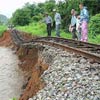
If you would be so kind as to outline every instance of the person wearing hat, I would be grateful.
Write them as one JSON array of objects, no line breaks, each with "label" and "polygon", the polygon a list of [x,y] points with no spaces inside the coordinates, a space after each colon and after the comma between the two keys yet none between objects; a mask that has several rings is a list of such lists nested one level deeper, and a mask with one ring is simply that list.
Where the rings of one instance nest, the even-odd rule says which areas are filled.
[{"label": "person wearing hat", "polygon": [[54,18],[55,22],[56,32],[56,36],[60,37],[60,29],[61,21],[61,17],[60,13],[58,13],[56,9],[53,9],[53,10],[55,14]]},{"label": "person wearing hat", "polygon": [[45,22],[47,26],[47,31],[48,35],[46,36],[51,36],[51,32],[52,28],[51,26],[52,24],[52,20],[51,16],[47,15],[49,14],[47,13],[44,14],[45,18],[44,17],[43,22]]}]

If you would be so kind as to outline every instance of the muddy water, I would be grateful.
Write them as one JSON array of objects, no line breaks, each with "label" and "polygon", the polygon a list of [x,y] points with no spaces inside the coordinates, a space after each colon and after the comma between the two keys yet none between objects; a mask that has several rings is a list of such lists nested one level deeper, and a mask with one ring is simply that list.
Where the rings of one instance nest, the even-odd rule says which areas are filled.
[{"label": "muddy water", "polygon": [[24,82],[24,77],[23,72],[19,69],[18,65],[19,61],[17,57],[12,51],[12,50],[8,48],[0,47],[0,100],[8,100],[14,97],[19,98],[20,95],[22,91],[21,88]]}]

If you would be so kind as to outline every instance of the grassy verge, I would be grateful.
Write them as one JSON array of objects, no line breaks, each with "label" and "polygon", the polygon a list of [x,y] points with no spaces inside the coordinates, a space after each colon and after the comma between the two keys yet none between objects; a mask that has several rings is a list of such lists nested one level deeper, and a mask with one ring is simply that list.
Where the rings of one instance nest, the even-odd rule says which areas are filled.
[{"label": "grassy verge", "polygon": [[2,37],[3,33],[7,28],[6,26],[2,25],[0,25],[0,37]]},{"label": "grassy verge", "polygon": [[12,100],[18,100],[15,98],[11,98],[13,99],[9,99]]},{"label": "grassy verge", "polygon": [[23,27],[17,26],[16,28],[22,31],[28,32],[29,33],[33,35],[42,36],[46,36],[46,32],[45,28],[46,28],[45,24],[39,23],[33,22],[35,23],[32,23],[26,26],[21,26]]},{"label": "grassy verge", "polygon": [[[47,36],[46,27],[46,25],[42,23],[39,23],[36,22],[32,23],[26,26],[22,26],[21,28],[21,26],[17,26],[16,28],[22,31],[28,32],[29,33],[33,35],[40,36]],[[89,34],[89,38],[88,36],[89,40],[89,42],[97,44],[100,44],[100,35],[97,35],[94,39],[93,36]],[[72,39],[71,38],[71,33],[67,33],[63,31],[65,30],[61,30],[61,37],[66,38]],[[52,36],[57,36],[55,34],[55,30],[52,31]]]},{"label": "grassy verge", "polygon": [[100,44],[100,34],[98,35],[95,37],[93,37],[92,35],[88,35],[90,36],[87,38],[89,38],[89,42],[92,43],[96,44]]},{"label": "grassy verge", "polygon": [[[27,26],[23,26],[21,27],[19,26],[15,27],[19,30],[27,32],[33,35],[42,36],[47,36],[46,27],[46,25],[42,23],[38,23],[34,22],[35,23],[31,23],[31,24]],[[61,37],[67,38],[71,38],[71,34],[69,33],[67,33],[62,30],[61,31]],[[55,30],[52,30],[52,36],[56,36]]]}]

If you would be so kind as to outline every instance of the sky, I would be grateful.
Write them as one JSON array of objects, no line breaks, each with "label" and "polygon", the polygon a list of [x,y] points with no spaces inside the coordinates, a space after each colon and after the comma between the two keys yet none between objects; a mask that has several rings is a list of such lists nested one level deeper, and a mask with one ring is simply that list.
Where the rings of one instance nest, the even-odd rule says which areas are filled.
[{"label": "sky", "polygon": [[37,3],[41,2],[45,2],[45,0],[0,0],[0,14],[2,14],[8,17],[9,19],[11,17],[13,12],[17,10],[15,9],[22,8],[23,7],[25,3],[29,2],[30,3],[35,3],[33,2]]}]

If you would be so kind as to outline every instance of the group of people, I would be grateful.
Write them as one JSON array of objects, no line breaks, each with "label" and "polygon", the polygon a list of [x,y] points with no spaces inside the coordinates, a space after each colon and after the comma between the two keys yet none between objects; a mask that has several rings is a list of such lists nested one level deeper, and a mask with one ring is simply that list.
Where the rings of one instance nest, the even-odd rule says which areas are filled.
[{"label": "group of people", "polygon": [[[69,27],[69,30],[72,34],[72,38],[75,39],[79,40],[80,41],[87,42],[88,40],[88,28],[89,14],[87,9],[81,2],[79,5],[80,11],[81,9],[79,16],[77,13],[74,8],[73,10],[72,8],[71,12],[72,16],[71,19],[71,23]],[[58,13],[56,9],[52,10],[55,12],[54,18],[55,22],[56,36],[59,37],[60,37],[60,31],[61,21],[61,17],[60,13]],[[53,21],[52,23],[52,19],[48,14],[47,12],[45,15],[44,22],[45,22],[47,26],[47,30],[48,36],[51,36],[52,25]]]},{"label": "group of people", "polygon": [[[60,29],[61,21],[61,17],[60,13],[58,13],[56,9],[53,9],[54,14],[55,13],[54,17],[56,30],[56,36],[59,37],[60,37]],[[45,22],[47,26],[47,30],[48,36],[51,36],[52,25],[53,23],[51,16],[48,15],[48,13],[45,13],[45,17],[43,21],[44,22]]]},{"label": "group of people", "polygon": [[74,39],[78,39],[80,41],[87,42],[88,40],[88,29],[89,15],[87,8],[88,7],[85,7],[81,2],[79,5],[80,11],[81,9],[79,16],[77,13],[74,9],[71,10],[72,18],[71,19],[71,23],[69,27],[69,30],[72,34],[72,38]]}]

